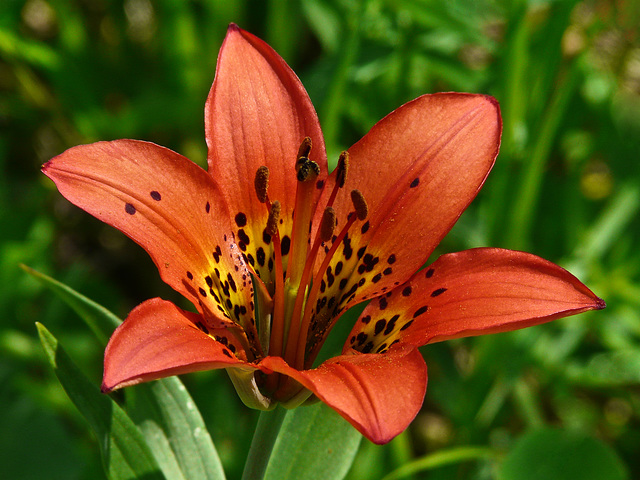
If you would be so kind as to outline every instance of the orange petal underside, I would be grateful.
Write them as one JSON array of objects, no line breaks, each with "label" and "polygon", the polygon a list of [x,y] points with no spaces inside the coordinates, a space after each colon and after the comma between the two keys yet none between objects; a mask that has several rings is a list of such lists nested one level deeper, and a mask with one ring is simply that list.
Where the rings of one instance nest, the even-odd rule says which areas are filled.
[{"label": "orange petal underside", "polygon": [[551,320],[595,309],[604,308],[604,303],[574,276],[557,265],[531,254],[495,248],[480,248],[441,256],[435,263],[415,274],[409,281],[389,294],[373,301],[366,307],[354,328],[345,347],[374,352],[387,347],[396,341],[417,346],[453,338],[509,331],[547,322]]},{"label": "orange petal underside", "polygon": [[[105,350],[104,372],[102,390],[106,391],[156,379],[190,372],[222,368],[244,363],[233,354],[232,350],[242,355],[241,348],[224,329],[220,329],[221,341],[217,341],[196,326],[202,320],[199,315],[181,310],[170,302],[156,298],[147,301],[135,308],[113,334]],[[215,335],[217,331],[209,331],[209,335]]]},{"label": "orange petal underside", "polygon": [[280,357],[268,357],[261,362],[259,367],[289,376],[311,391],[324,402],[335,410],[371,441],[378,444],[386,443],[403,431],[415,417],[423,403],[427,381],[427,370],[423,358],[417,349],[410,347],[403,347],[391,351],[385,355],[362,355],[358,354],[344,355],[333,358],[312,370],[298,371],[290,367]]}]

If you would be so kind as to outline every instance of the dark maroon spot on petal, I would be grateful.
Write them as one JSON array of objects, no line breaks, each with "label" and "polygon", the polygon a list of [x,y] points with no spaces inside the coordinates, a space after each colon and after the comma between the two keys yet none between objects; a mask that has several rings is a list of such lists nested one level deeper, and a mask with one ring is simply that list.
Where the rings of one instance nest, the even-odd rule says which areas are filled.
[{"label": "dark maroon spot on petal", "polygon": [[324,186],[324,180],[318,180],[316,183],[316,188],[318,189],[322,189]]},{"label": "dark maroon spot on petal", "polygon": [[386,297],[382,297],[379,302],[379,308],[382,310],[386,309],[388,305],[388,302]]},{"label": "dark maroon spot on petal", "polygon": [[429,268],[426,272],[425,276],[426,278],[430,278],[432,277],[434,273],[434,269],[433,268]]},{"label": "dark maroon spot on petal", "polygon": [[204,297],[206,297],[207,296],[206,292],[203,288],[199,288],[199,293]]},{"label": "dark maroon spot on petal", "polygon": [[410,327],[413,322],[413,320],[409,320],[408,322],[403,325],[400,329],[400,331],[403,331]]},{"label": "dark maroon spot on petal", "polygon": [[246,213],[240,212],[235,217],[235,221],[238,227],[244,227],[247,223],[247,218],[245,214]]},{"label": "dark maroon spot on petal", "polygon": [[244,230],[245,229],[242,229],[238,230],[238,237],[240,241],[246,245],[249,245],[250,243],[250,239]]},{"label": "dark maroon spot on petal", "polygon": [[355,343],[356,337],[354,336],[353,335],[350,339],[350,344],[351,344]]},{"label": "dark maroon spot on petal", "polygon": [[[250,254],[247,254],[247,260],[250,265],[254,267],[255,267],[255,261],[254,257]],[[255,272],[258,273],[260,272]]]},{"label": "dark maroon spot on petal", "polygon": [[358,283],[358,286],[361,287],[365,284],[366,280],[367,279],[363,277],[363,278],[360,279]]},{"label": "dark maroon spot on petal", "polygon": [[370,353],[374,346],[373,342],[369,341],[362,349],[361,352],[367,354],[365,353]]},{"label": "dark maroon spot on petal", "polygon": [[266,230],[263,230],[263,242],[268,245],[270,244],[271,240],[271,235],[268,234]]},{"label": "dark maroon spot on petal", "polygon": [[266,259],[266,255],[263,248],[259,247],[256,253],[256,255],[257,261],[260,266],[264,266],[265,264]]},{"label": "dark maroon spot on petal", "polygon": [[364,332],[360,332],[356,337],[356,338],[358,341],[358,346],[362,346],[366,341],[368,337]]},{"label": "dark maroon spot on petal", "polygon": [[382,353],[386,352],[386,349],[387,345],[388,344],[384,343],[383,344],[379,346],[376,350],[376,353]]},{"label": "dark maroon spot on petal", "polygon": [[130,215],[134,215],[136,212],[136,208],[130,203],[126,203],[125,205],[125,209],[126,213]]},{"label": "dark maroon spot on petal", "polygon": [[335,269],[335,274],[336,276],[340,275],[341,272],[343,267],[343,263],[344,262],[340,261],[336,264]]},{"label": "dark maroon spot on petal", "polygon": [[325,292],[326,288],[326,283],[324,279],[322,280],[321,281],[320,288],[320,292],[323,293]]},{"label": "dark maroon spot on petal", "polygon": [[384,276],[385,275],[386,277],[386,275],[390,275],[392,272],[392,268],[388,267],[383,271]]},{"label": "dark maroon spot on petal", "polygon": [[394,262],[395,264],[396,258],[395,254],[392,254],[388,257],[387,262],[389,264],[393,264]]},{"label": "dark maroon spot on petal", "polygon": [[283,256],[288,255],[291,245],[291,241],[290,237],[285,235],[282,239],[281,242],[281,253]]},{"label": "dark maroon spot on petal", "polygon": [[368,221],[364,223],[361,228],[361,233],[364,234],[367,232],[370,226],[370,225],[369,221]]},{"label": "dark maroon spot on petal", "polygon": [[[209,213],[210,211],[210,204],[207,200],[207,202],[205,206],[206,213]],[[226,241],[226,238],[225,239]]]},{"label": "dark maroon spot on petal", "polygon": [[208,287],[211,288],[213,285],[213,281],[211,277],[210,276],[206,276],[205,279],[205,281]]},{"label": "dark maroon spot on petal", "polygon": [[348,280],[349,279],[345,278],[341,280],[340,279],[339,286],[340,290],[343,290],[346,286],[348,282]]},{"label": "dark maroon spot on petal", "polygon": [[379,273],[372,278],[372,282],[375,283],[376,283],[381,280],[383,274]]},{"label": "dark maroon spot on petal", "polygon": [[402,295],[406,297],[410,295],[411,295],[412,290],[411,286],[406,286],[402,291]]},{"label": "dark maroon spot on petal", "polygon": [[436,297],[440,295],[446,291],[448,289],[444,288],[438,288],[431,293],[431,297]]},{"label": "dark maroon spot on petal", "polygon": [[414,312],[413,317],[414,318],[415,318],[427,312],[429,307],[425,305],[425,306],[420,307],[419,309]]},{"label": "dark maroon spot on petal", "polygon": [[229,284],[231,288],[234,292],[237,292],[237,287],[235,282],[231,274],[229,272],[227,276],[227,277]]},{"label": "dark maroon spot on petal", "polygon": [[364,254],[366,250],[366,247],[362,247],[358,250],[357,254],[357,258],[360,259],[361,259]]},{"label": "dark maroon spot on petal", "polygon": [[371,316],[369,315],[367,315],[361,318],[361,322],[364,324],[368,324],[370,322],[371,318]]},{"label": "dark maroon spot on petal", "polygon": [[411,182],[410,187],[410,188],[414,188],[418,186],[419,182],[419,178],[417,177]]},{"label": "dark maroon spot on petal", "polygon": [[157,191],[153,190],[155,191],[151,191],[150,194],[151,198],[156,201],[160,201],[161,199],[161,194]]},{"label": "dark maroon spot on petal", "polygon": [[394,315],[389,321],[386,328],[384,332],[385,335],[389,335],[393,330],[398,319],[399,319],[399,315]]},{"label": "dark maroon spot on petal", "polygon": [[222,353],[227,356],[227,357],[232,358],[232,354],[225,348],[223,350],[222,348]]},{"label": "dark maroon spot on petal", "polygon": [[386,323],[386,319],[381,319],[377,321],[374,328],[374,334],[377,335],[384,330],[385,327],[387,322]]},{"label": "dark maroon spot on petal", "polygon": [[189,280],[193,280],[193,274],[189,271],[187,271],[187,276]]}]

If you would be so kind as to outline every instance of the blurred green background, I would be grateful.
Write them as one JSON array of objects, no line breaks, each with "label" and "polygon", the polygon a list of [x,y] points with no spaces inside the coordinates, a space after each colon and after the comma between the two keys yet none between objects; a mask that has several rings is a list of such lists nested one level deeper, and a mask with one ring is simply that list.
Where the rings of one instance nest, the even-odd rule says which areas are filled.
[{"label": "blurred green background", "polygon": [[[103,476],[96,442],[45,362],[33,322],[44,322],[97,385],[101,375],[102,349],[77,315],[18,268],[21,262],[58,278],[123,317],[138,303],[155,296],[176,300],[176,295],[161,282],[150,259],[130,240],[66,202],[39,170],[40,165],[72,145],[116,138],[145,139],[172,148],[204,166],[203,106],[214,75],[217,53],[230,21],[267,40],[299,74],[318,110],[332,161],[388,112],[420,94],[448,90],[489,93],[500,101],[505,125],[501,154],[481,193],[436,253],[484,245],[528,250],[567,267],[607,301],[607,309],[520,332],[438,344],[422,349],[431,373],[424,408],[406,433],[382,448],[364,441],[348,479],[381,478],[401,466],[430,454],[431,465],[409,478],[456,479],[578,478],[576,472],[586,468],[585,478],[640,478],[640,226],[640,1],[385,0],[231,1],[125,0],[1,0],[0,5],[0,427],[0,477],[10,479],[91,479]],[[241,405],[223,371],[190,375],[184,379],[201,409],[230,478],[239,478],[258,414]]]}]

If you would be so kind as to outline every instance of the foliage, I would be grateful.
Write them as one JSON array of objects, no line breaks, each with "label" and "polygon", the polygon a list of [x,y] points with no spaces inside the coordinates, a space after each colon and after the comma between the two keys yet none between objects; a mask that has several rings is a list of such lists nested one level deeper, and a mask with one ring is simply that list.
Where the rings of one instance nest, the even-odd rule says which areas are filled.
[{"label": "foliage", "polygon": [[[610,470],[612,478],[640,478],[637,450],[640,443],[640,254],[635,247],[640,239],[640,171],[636,166],[640,147],[640,8],[631,0],[534,1],[328,0],[250,2],[146,0],[7,0],[0,3],[0,282],[0,376],[1,380],[0,469],[2,478],[98,478],[102,469],[98,442],[58,383],[33,327],[37,320],[49,330],[49,345],[60,343],[93,385],[99,385],[103,345],[69,308],[17,265],[25,263],[58,279],[122,316],[143,300],[156,296],[179,302],[179,297],[161,282],[146,255],[122,235],[69,205],[39,173],[39,165],[70,146],[102,139],[137,138],[168,146],[203,165],[206,157],[202,107],[215,72],[216,54],[229,22],[234,22],[268,41],[300,75],[318,109],[331,159],[362,136],[372,124],[397,106],[423,93],[452,90],[490,93],[501,102],[504,124],[502,151],[482,192],[436,253],[487,245],[528,250],[567,267],[608,303],[608,309],[524,331],[433,345],[424,349],[431,377],[424,408],[407,432],[383,448],[363,441],[347,478],[508,478],[513,468],[522,470],[549,444],[567,456],[583,456]],[[189,375],[183,379],[210,432],[228,478],[240,478],[258,416],[240,404],[224,372]]]}]

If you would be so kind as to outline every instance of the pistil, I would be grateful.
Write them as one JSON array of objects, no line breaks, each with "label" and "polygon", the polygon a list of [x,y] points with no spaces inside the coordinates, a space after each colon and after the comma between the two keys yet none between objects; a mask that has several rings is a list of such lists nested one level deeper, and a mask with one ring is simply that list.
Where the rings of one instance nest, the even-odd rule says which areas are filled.
[{"label": "pistil", "polygon": [[368,207],[363,195],[359,190],[351,190],[351,197],[355,212],[351,212],[348,216],[348,220],[332,244],[324,259],[315,277],[309,294],[300,325],[300,329],[296,345],[298,346],[293,365],[296,368],[302,369],[306,367],[305,351],[308,333],[314,306],[319,292],[322,279],[335,253],[340,246],[350,228],[356,220],[364,220],[368,215]]},{"label": "pistil", "polygon": [[301,282],[310,246],[309,234],[311,222],[316,206],[314,199],[316,189],[315,181],[320,172],[318,164],[308,158],[311,148],[311,140],[306,136],[300,147],[296,164],[297,185],[295,206],[291,239],[291,249],[287,264],[287,276],[284,287],[284,336],[287,337],[291,326],[297,295],[305,295],[306,286]]}]

